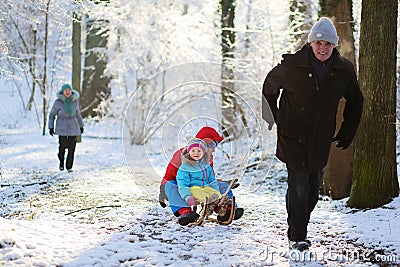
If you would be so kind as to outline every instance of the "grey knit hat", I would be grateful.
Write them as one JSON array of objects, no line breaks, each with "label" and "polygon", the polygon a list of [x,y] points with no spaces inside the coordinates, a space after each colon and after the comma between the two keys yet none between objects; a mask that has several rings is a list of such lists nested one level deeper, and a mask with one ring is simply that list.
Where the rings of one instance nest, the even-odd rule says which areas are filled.
[{"label": "grey knit hat", "polygon": [[335,45],[335,46],[339,44],[338,43],[339,38],[337,35],[336,29],[332,22],[329,18],[325,17],[321,17],[313,26],[308,36],[308,42],[310,42],[320,40],[326,41],[331,43]]}]

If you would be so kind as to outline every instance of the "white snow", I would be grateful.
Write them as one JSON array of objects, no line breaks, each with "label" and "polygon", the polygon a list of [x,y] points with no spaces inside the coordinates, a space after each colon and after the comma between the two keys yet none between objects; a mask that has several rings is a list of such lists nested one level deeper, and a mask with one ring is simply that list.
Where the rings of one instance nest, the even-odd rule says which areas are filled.
[{"label": "white snow", "polygon": [[[147,5],[141,1],[123,1],[123,14],[116,9],[109,17],[115,27],[122,29],[122,34],[110,36],[110,47],[119,47],[120,52],[110,51],[114,60],[110,63],[108,71],[120,79],[112,80],[113,100],[119,104],[110,107],[108,119],[86,121],[82,142],[77,144],[73,174],[58,171],[57,137],[41,136],[41,113],[36,117],[35,110],[28,112],[21,105],[18,93],[22,93],[26,102],[29,91],[26,85],[19,92],[10,82],[2,84],[0,97],[0,266],[272,266],[335,266],[400,265],[400,197],[382,207],[369,210],[356,210],[346,207],[346,199],[335,201],[323,196],[311,216],[309,227],[309,238],[313,244],[309,252],[301,254],[295,252],[288,254],[286,212],[285,206],[286,172],[284,165],[274,158],[275,132],[264,131],[263,152],[256,150],[245,163],[241,161],[251,146],[251,140],[240,140],[220,146],[216,153],[215,169],[218,177],[231,178],[247,164],[258,162],[263,168],[249,167],[241,178],[241,186],[234,190],[238,205],[245,209],[244,216],[227,227],[210,222],[198,227],[181,227],[168,208],[160,207],[157,200],[159,182],[172,152],[181,144],[189,131],[178,131],[171,118],[164,126],[162,136],[156,136],[144,146],[123,144],[121,114],[125,111],[128,96],[141,78],[148,78],[158,72],[163,60],[168,66],[189,62],[219,59],[220,50],[214,1],[192,1],[189,7],[189,16],[178,16],[172,5],[183,5],[178,1],[168,1],[169,5]],[[245,23],[238,27],[238,47],[246,47],[245,37],[249,33],[253,36],[251,48],[235,67],[259,85],[267,72],[287,49],[286,38],[287,1],[281,5],[268,1],[259,1],[260,5],[250,10],[244,4],[251,1],[238,2],[237,16],[244,22],[246,13],[251,10],[250,31],[243,33]],[[259,101],[259,93],[245,89],[245,109],[253,111],[253,102]],[[53,73],[61,80],[69,76],[69,69]],[[37,92],[37,111],[41,112],[41,93]],[[359,23],[359,1],[355,1],[356,22]],[[55,87],[49,87],[50,102],[54,100]],[[192,92],[193,88],[181,86],[182,92]],[[221,148],[235,158],[229,160]],[[159,120],[165,118],[157,112],[154,117]],[[186,116],[181,106],[179,115]],[[269,160],[259,163],[261,156]],[[127,21],[125,15],[136,19]],[[249,57],[253,60],[251,64],[246,61]],[[190,67],[186,72],[195,72]],[[146,57],[145,66],[141,63]]]},{"label": "white snow", "polygon": [[[399,227],[400,197],[381,208],[363,211],[356,211],[346,207],[346,200],[334,201],[326,197],[320,200],[312,216],[309,228],[309,236],[313,244],[308,255],[287,254],[285,195],[286,186],[284,166],[274,158],[272,174],[261,184],[262,172],[251,168],[245,173],[240,187],[234,190],[238,204],[246,210],[244,216],[227,227],[210,222],[200,227],[181,227],[168,209],[161,208],[154,196],[158,195],[158,186],[150,194],[137,186],[148,175],[157,175],[157,156],[163,162],[161,154],[155,155],[151,164],[140,154],[136,155],[137,169],[127,168],[121,138],[106,139],[101,134],[103,130],[116,133],[115,138],[120,131],[120,123],[112,121],[101,126],[88,124],[82,142],[77,145],[74,173],[58,172],[57,167],[57,139],[49,136],[42,136],[36,125],[26,120],[21,126],[14,129],[1,128],[0,146],[1,162],[0,215],[0,265],[9,266],[262,266],[315,265],[345,266],[371,265],[369,258],[384,259],[385,263],[398,264],[400,255]],[[227,163],[218,150],[216,166],[217,174]],[[151,178],[159,182],[159,176]],[[136,146],[137,153],[142,153]]]}]

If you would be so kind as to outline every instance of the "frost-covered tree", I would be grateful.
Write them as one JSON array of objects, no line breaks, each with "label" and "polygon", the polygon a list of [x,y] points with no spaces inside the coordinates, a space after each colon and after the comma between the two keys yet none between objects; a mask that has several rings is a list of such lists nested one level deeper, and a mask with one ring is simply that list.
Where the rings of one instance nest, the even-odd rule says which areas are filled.
[{"label": "frost-covered tree", "polygon": [[[282,54],[288,52],[288,40],[289,32],[287,28],[288,22],[288,17],[282,16],[282,12],[287,12],[288,8],[288,1],[278,6],[273,1],[257,0],[235,0],[236,8],[234,29],[231,29],[235,32],[234,55],[229,66],[235,69],[235,72],[247,77],[247,79],[234,79],[234,88],[237,95],[236,99],[239,103],[236,108],[238,115],[239,135],[243,134],[243,125],[247,125],[248,128],[255,132],[258,123],[251,117],[254,115],[260,116],[261,104],[260,94],[262,83],[268,71],[280,61]],[[245,105],[241,102],[245,100]],[[248,110],[249,105],[252,109]],[[243,118],[245,118],[245,124]]]},{"label": "frost-covered tree", "polygon": [[[163,79],[152,79],[155,75],[162,78],[162,73],[165,69],[190,62],[209,61],[215,61],[219,46],[218,39],[214,32],[215,9],[207,8],[212,6],[212,1],[191,2],[187,1],[152,1],[148,0],[140,1],[117,0],[111,2],[108,17],[110,21],[109,47],[111,51],[107,72],[114,78],[112,82],[114,100],[127,103],[129,99],[132,107],[129,111],[130,119],[125,119],[125,125],[131,133],[131,142],[135,144],[141,144],[147,140],[153,131],[148,128],[145,132],[145,122],[147,127],[151,125],[155,129],[161,125],[164,117],[176,104],[176,99],[171,99],[167,97],[163,97],[165,90],[170,89]],[[157,120],[153,120],[150,116],[156,116]],[[148,90],[139,90],[145,86]],[[162,102],[156,102],[159,97]],[[154,102],[159,104],[154,106]]]},{"label": "frost-covered tree", "polygon": [[[217,12],[219,1],[209,0],[200,1],[140,0],[113,0],[107,5],[95,4],[102,1],[82,0],[66,0],[16,1],[4,0],[1,4],[7,15],[1,23],[7,26],[1,34],[9,50],[9,58],[19,59],[24,69],[24,79],[15,82],[21,93],[21,97],[24,107],[31,107],[41,114],[44,96],[51,105],[55,92],[61,84],[72,81],[74,88],[79,91],[81,83],[78,79],[84,76],[79,71],[79,50],[72,50],[81,44],[82,56],[86,53],[85,38],[80,42],[76,38],[72,41],[72,25],[81,26],[83,38],[86,34],[85,14],[92,18],[107,19],[107,45],[105,49],[95,49],[100,59],[102,54],[108,61],[102,77],[109,79],[112,90],[112,97],[98,106],[97,111],[102,115],[123,117],[124,112],[133,95],[136,97],[139,88],[152,84],[151,90],[142,91],[134,110],[137,121],[126,122],[132,132],[132,143],[142,143],[148,139],[153,131],[144,132],[144,124],[151,121],[155,130],[160,126],[161,121],[176,104],[173,99],[163,96],[169,88],[166,79],[152,80],[156,75],[164,73],[166,69],[183,64],[197,62],[221,62],[221,27],[220,14]],[[235,107],[239,115],[239,124],[245,120],[251,130],[256,123],[249,119],[253,114],[258,112],[260,105],[259,92],[253,88],[259,87],[266,74],[280,59],[281,54],[288,50],[287,29],[288,18],[281,14],[288,9],[288,1],[278,8],[273,1],[257,0],[235,0],[236,8],[241,11],[235,14],[234,28],[230,29],[236,37],[232,45],[233,56],[229,66],[248,78],[245,83],[234,78],[233,84],[240,101]],[[45,43],[46,7],[49,3],[47,15],[48,29],[46,56],[44,52]],[[153,119],[148,117],[150,111],[158,111]],[[220,109],[216,111],[219,123],[222,113]],[[74,13],[81,14],[83,19],[73,18]],[[158,99],[163,102],[159,106],[152,106]],[[40,115],[40,125],[44,127],[44,118]],[[112,107],[107,105],[112,102]]]},{"label": "frost-covered tree", "polygon": [[[7,14],[1,22],[3,31],[1,31],[2,39],[7,41],[10,56],[19,60],[23,69],[22,73],[23,79],[19,81],[14,79],[14,84],[21,96],[22,105],[28,110],[34,105],[37,114],[42,113],[41,118],[38,114],[38,120],[42,127],[42,133],[45,134],[48,105],[51,99],[52,93],[59,87],[61,83],[67,81],[65,73],[68,68],[66,53],[69,45],[67,35],[65,30],[69,28],[70,23],[70,18],[68,9],[70,6],[63,1],[59,0],[27,1],[14,1],[4,0],[1,4],[1,9],[3,13]],[[39,94],[42,101],[38,102],[35,99]]]},{"label": "frost-covered tree", "polygon": [[289,24],[290,32],[290,37],[292,45],[292,51],[298,50],[306,43],[308,39],[308,35],[315,20],[316,11],[318,10],[317,5],[314,0],[290,0],[289,10],[290,8],[289,17],[290,26]]}]

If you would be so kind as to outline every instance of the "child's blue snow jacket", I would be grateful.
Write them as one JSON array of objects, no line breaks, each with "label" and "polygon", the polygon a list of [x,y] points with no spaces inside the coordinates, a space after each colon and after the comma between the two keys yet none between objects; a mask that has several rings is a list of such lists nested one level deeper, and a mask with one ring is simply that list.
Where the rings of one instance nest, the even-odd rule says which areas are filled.
[{"label": "child's blue snow jacket", "polygon": [[197,161],[193,160],[188,154],[187,150],[183,148],[182,153],[182,164],[179,168],[176,176],[176,180],[178,185],[178,190],[181,196],[185,201],[190,195],[191,197],[190,187],[197,186],[203,187],[208,186],[214,189],[219,192],[219,187],[214,175],[213,170],[208,161],[209,157],[207,151],[201,160]]}]

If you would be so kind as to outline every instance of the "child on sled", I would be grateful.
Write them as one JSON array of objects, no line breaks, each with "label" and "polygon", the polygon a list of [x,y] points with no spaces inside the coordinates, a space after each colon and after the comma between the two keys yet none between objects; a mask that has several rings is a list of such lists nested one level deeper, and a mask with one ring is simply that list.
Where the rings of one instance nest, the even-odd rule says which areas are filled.
[{"label": "child on sled", "polygon": [[194,138],[188,141],[187,148],[182,150],[182,164],[179,168],[176,177],[179,193],[183,199],[187,202],[189,206],[194,206],[200,203],[204,203],[208,199],[210,210],[207,215],[211,215],[221,196],[218,185],[209,161],[210,156],[209,156],[206,143],[202,140],[197,138]]},{"label": "child on sled", "polygon": [[[178,218],[178,223],[183,226],[196,221],[199,219],[199,214],[192,210],[179,193],[176,178],[177,172],[182,163],[182,151],[187,149],[186,144],[185,146],[175,151],[169,162],[162,180],[160,184],[159,201],[160,205],[165,208],[169,202],[172,213]],[[209,155],[210,165],[213,171],[215,177],[215,173],[213,167],[213,155],[219,143],[223,142],[223,137],[213,128],[209,126],[203,126],[197,133],[195,137],[203,140],[207,145],[207,151]],[[219,188],[219,192],[224,193],[226,192],[231,201],[234,196],[232,190],[229,189],[229,182],[221,181],[217,180]],[[225,215],[217,215],[217,221],[224,222],[228,221],[232,212],[232,205],[227,207],[227,211]],[[239,207],[235,204],[235,211],[233,220],[237,220],[241,218],[244,212],[243,208]],[[240,185],[236,183],[231,189],[235,188]]]}]

